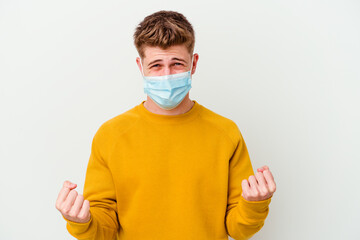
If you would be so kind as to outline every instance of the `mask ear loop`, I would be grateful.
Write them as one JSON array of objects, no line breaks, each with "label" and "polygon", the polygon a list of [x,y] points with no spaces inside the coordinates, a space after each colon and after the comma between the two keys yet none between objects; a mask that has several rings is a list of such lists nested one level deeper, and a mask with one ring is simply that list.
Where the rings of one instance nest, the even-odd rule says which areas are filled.
[{"label": "mask ear loop", "polygon": [[194,55],[192,55],[191,65],[190,74],[190,78],[192,76],[192,72],[193,62]]}]

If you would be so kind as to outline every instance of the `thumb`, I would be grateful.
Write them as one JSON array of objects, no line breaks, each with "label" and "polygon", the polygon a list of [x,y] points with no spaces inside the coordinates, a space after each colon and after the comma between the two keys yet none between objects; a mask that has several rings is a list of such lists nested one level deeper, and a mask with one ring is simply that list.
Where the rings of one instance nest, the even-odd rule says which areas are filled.
[{"label": "thumb", "polygon": [[269,169],[268,166],[264,165],[266,166],[263,166],[257,169],[258,172],[262,172]]},{"label": "thumb", "polygon": [[77,184],[71,182],[67,180],[67,181],[64,182],[63,186],[68,188],[73,189],[77,187]]}]

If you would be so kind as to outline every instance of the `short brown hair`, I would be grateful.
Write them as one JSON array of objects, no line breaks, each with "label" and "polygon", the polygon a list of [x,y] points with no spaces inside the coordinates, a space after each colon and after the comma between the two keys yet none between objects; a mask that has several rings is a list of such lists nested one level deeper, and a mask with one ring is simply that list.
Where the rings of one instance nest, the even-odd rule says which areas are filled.
[{"label": "short brown hair", "polygon": [[139,54],[142,59],[144,56],[144,46],[160,47],[164,49],[176,45],[185,44],[190,54],[192,54],[194,49],[195,41],[195,34],[192,26],[183,14],[173,11],[169,11],[161,10],[150,15],[144,18],[144,19],[136,28],[134,35],[134,43]]}]

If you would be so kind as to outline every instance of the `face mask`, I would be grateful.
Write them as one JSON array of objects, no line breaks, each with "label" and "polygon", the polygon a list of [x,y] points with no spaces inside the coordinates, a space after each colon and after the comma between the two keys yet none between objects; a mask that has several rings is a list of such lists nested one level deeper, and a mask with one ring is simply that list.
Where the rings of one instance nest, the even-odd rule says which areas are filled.
[{"label": "face mask", "polygon": [[[186,72],[175,74],[160,76],[145,76],[142,70],[143,80],[144,92],[161,108],[168,110],[172,109],[176,107],[180,104],[191,88],[192,78],[191,80],[192,63],[191,66],[191,70]],[[193,60],[193,56],[191,62],[191,64]]]}]

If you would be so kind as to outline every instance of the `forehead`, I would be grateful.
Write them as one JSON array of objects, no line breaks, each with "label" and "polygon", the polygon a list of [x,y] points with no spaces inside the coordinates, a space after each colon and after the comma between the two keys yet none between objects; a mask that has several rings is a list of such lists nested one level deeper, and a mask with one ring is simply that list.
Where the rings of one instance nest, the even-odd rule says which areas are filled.
[{"label": "forehead", "polygon": [[181,58],[187,61],[190,56],[190,55],[185,45],[175,45],[165,49],[158,47],[146,46],[144,49],[144,62],[149,62],[157,59],[168,60],[172,59],[173,58]]}]

